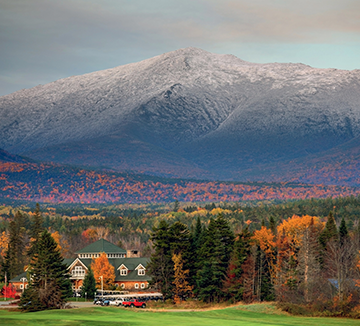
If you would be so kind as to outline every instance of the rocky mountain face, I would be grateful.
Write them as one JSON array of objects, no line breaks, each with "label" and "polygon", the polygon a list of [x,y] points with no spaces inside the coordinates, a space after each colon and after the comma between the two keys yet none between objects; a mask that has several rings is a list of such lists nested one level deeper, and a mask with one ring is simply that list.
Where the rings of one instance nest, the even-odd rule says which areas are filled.
[{"label": "rocky mountain face", "polygon": [[141,62],[79,76],[75,76],[0,97],[0,147],[17,154],[21,153],[36,159],[148,173],[162,175],[184,177],[238,179],[251,178],[275,164],[296,160],[303,162],[309,157],[320,159],[328,150],[351,150],[358,145],[356,140],[360,135],[360,70],[346,71],[331,69],[317,69],[301,64],[258,64],[243,61],[231,55],[212,54],[196,48],[187,48],[164,54]]}]

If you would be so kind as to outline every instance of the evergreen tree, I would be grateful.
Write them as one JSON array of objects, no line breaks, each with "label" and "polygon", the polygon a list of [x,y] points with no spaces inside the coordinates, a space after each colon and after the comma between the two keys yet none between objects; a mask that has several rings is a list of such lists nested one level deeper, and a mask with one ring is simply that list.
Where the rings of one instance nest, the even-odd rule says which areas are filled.
[{"label": "evergreen tree", "polygon": [[270,216],[269,221],[269,227],[274,235],[278,234],[277,233],[276,226],[276,222],[273,216]]},{"label": "evergreen tree", "polygon": [[[234,236],[230,229],[228,222],[220,214],[216,220],[211,219],[207,230],[204,237],[204,241],[199,251],[198,264],[197,287],[194,292],[198,295],[201,300],[208,301],[219,301],[224,295],[223,288],[223,284],[226,277],[233,245]],[[212,269],[208,276],[209,269]],[[211,291],[214,294],[210,295]]]},{"label": "evergreen tree", "polygon": [[251,254],[251,234],[247,226],[238,236],[236,242],[235,240],[234,249],[230,263],[228,274],[226,280],[225,286],[231,298],[232,298],[236,301],[251,301],[253,297],[253,285],[254,265],[254,261]]},{"label": "evergreen tree", "polygon": [[8,248],[6,252],[3,267],[3,272],[7,274],[8,280],[23,272],[26,259],[25,251],[26,241],[25,218],[23,214],[18,211],[15,215],[13,219],[9,224],[9,241]]},{"label": "evergreen tree", "polygon": [[340,245],[343,245],[345,241],[349,238],[349,236],[345,220],[342,218],[339,228],[339,235]]},{"label": "evergreen tree", "polygon": [[256,277],[255,288],[255,292],[259,301],[274,301],[275,298],[273,285],[271,281],[270,268],[270,263],[266,257],[265,253],[261,249],[258,245],[256,249],[255,260],[255,273]]},{"label": "evergreen tree", "polygon": [[150,287],[154,287],[162,292],[164,300],[172,297],[172,290],[174,277],[174,273],[172,257],[171,245],[172,241],[172,237],[169,225],[165,220],[160,221],[158,228],[154,227],[152,232],[151,239],[153,243],[154,253],[150,256],[150,261],[147,267],[150,277],[151,275]]},{"label": "evergreen tree", "polygon": [[319,237],[319,241],[321,248],[320,254],[319,256],[319,260],[321,268],[325,267],[324,266],[324,262],[326,251],[327,244],[333,240],[337,241],[338,237],[338,234],[336,225],[332,212],[330,212],[324,229],[321,233]]},{"label": "evergreen tree", "polygon": [[323,231],[320,235],[319,240],[320,244],[325,248],[327,243],[328,242],[332,239],[336,238],[338,234],[336,225],[332,212],[330,212],[325,227]]},{"label": "evergreen tree", "polygon": [[198,251],[201,246],[203,230],[202,227],[200,218],[198,215],[194,231],[192,238],[192,249],[195,254]]},{"label": "evergreen tree", "polygon": [[[223,247],[222,249],[219,234],[217,230],[211,227],[212,220],[210,223],[208,232],[204,246],[207,244],[212,246],[212,256],[208,255],[206,260],[202,259],[203,267],[198,271],[197,280],[197,288],[196,293],[199,299],[206,302],[219,302],[223,298],[224,294],[223,289],[223,285],[226,275],[226,269],[225,272],[221,265],[221,260],[224,256]],[[209,239],[213,236],[212,240]]]},{"label": "evergreen tree", "polygon": [[30,231],[30,235],[31,239],[30,246],[28,250],[28,255],[29,257],[33,257],[38,251],[38,246],[39,240],[43,231],[44,231],[43,222],[43,218],[40,211],[40,207],[38,203],[36,205],[36,209],[33,216]]},{"label": "evergreen tree", "polygon": [[196,280],[197,276],[197,272],[201,269],[202,265],[200,261],[200,251],[202,244],[204,240],[204,235],[205,233],[202,226],[201,221],[199,216],[198,215],[196,223],[195,228],[191,237],[191,251],[192,257],[198,257],[195,259],[191,259],[190,261],[191,263],[189,277],[189,281],[195,290],[197,286]]},{"label": "evergreen tree", "polygon": [[222,248],[223,253],[223,257],[220,263],[224,270],[226,271],[228,267],[234,244],[234,234],[231,230],[229,222],[224,218],[222,214],[219,214],[219,215],[215,221],[215,228],[218,230],[219,234],[220,245]]},{"label": "evergreen tree", "polygon": [[180,206],[179,202],[177,199],[174,203],[173,211],[176,212],[179,210]]},{"label": "evergreen tree", "polygon": [[187,226],[184,224],[180,222],[175,222],[169,229],[171,241],[170,245],[172,253],[179,254],[181,253],[183,258],[187,261],[189,259],[191,243],[190,241],[191,237],[190,238],[190,233]]},{"label": "evergreen tree", "polygon": [[81,296],[85,298],[93,299],[95,297],[96,289],[96,281],[92,270],[89,266],[88,272],[85,277],[81,289]]},{"label": "evergreen tree", "polygon": [[57,248],[57,244],[49,232],[45,230],[41,235],[38,243],[37,252],[32,259],[29,267],[30,281],[29,288],[25,290],[20,302],[21,308],[26,311],[31,311],[47,309],[57,309],[64,308],[67,298],[72,295],[71,283],[67,271],[67,267],[63,262],[63,258]]}]

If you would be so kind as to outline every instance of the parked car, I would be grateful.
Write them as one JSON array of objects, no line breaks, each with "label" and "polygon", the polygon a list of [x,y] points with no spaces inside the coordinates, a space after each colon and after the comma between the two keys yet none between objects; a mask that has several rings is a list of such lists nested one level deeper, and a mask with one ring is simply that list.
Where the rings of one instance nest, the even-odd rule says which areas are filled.
[{"label": "parked car", "polygon": [[101,305],[103,300],[100,298],[95,298],[93,303],[96,305]]},{"label": "parked car", "polygon": [[106,299],[102,301],[101,305],[104,306],[108,306],[110,302],[110,300]]},{"label": "parked car", "polygon": [[124,300],[123,298],[119,298],[121,299],[117,299],[112,301],[111,300],[109,304],[113,306],[121,306]]},{"label": "parked car", "polygon": [[138,301],[137,299],[133,299],[129,300],[123,301],[122,306],[127,307],[139,307],[144,308],[146,307],[146,303],[142,301]]}]

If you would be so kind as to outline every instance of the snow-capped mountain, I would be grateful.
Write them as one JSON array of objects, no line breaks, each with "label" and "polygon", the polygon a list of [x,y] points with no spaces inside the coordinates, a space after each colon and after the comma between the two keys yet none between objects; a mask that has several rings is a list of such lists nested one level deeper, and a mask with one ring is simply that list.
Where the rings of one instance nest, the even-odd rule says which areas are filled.
[{"label": "snow-capped mountain", "polygon": [[360,70],[348,71],[332,69],[317,69],[301,64],[258,64],[243,61],[231,55],[214,54],[195,48],[187,48],[164,54],[141,62],[79,76],[75,76],[0,97],[0,147],[14,153],[25,153],[31,157],[68,163],[103,166],[120,169],[130,169],[182,176],[181,170],[197,169],[194,175],[198,176],[200,171],[212,171],[214,177],[227,177],[243,168],[297,158],[331,149],[360,136]]}]

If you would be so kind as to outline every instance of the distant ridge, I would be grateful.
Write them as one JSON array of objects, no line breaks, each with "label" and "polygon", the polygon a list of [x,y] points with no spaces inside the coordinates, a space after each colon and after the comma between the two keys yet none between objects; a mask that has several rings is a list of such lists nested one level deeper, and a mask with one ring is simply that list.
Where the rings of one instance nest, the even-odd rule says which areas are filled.
[{"label": "distant ridge", "polygon": [[0,148],[0,162],[9,162],[24,163],[32,161],[32,160],[27,159],[17,155],[11,154],[8,152]]}]

